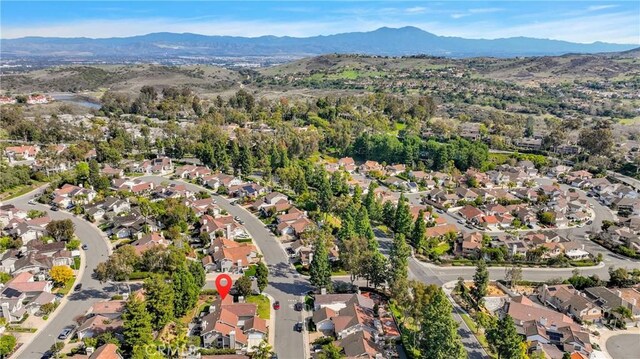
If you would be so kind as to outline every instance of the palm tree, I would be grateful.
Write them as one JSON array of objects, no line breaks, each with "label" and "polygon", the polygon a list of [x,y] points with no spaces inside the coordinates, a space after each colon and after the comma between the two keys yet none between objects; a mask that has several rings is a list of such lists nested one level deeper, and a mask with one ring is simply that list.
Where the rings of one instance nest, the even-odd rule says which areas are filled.
[{"label": "palm tree", "polygon": [[632,312],[628,307],[622,306],[618,306],[612,311],[613,315],[614,321],[617,327],[624,327],[624,323],[625,319],[631,319],[632,317]]},{"label": "palm tree", "polygon": [[253,359],[269,359],[273,353],[271,347],[266,340],[264,340],[257,346],[253,346],[254,352],[252,358]]}]

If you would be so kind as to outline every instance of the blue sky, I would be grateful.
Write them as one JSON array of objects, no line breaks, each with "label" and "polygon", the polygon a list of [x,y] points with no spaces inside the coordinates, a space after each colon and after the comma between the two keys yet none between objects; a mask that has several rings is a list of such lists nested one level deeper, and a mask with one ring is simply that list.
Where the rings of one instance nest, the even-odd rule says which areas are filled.
[{"label": "blue sky", "polygon": [[586,43],[597,41],[640,44],[640,1],[444,1],[435,2],[415,1],[282,1],[278,2],[258,1],[237,1],[233,2],[213,1],[131,1],[127,2],[109,1],[13,1],[1,0],[0,5],[0,38],[11,38],[30,36],[89,37],[97,38],[139,35],[154,32],[187,32],[211,35],[257,36],[268,35],[305,37],[355,31],[369,31],[383,26],[396,27],[411,25],[439,35],[473,38],[496,38],[522,36],[556,39]]}]

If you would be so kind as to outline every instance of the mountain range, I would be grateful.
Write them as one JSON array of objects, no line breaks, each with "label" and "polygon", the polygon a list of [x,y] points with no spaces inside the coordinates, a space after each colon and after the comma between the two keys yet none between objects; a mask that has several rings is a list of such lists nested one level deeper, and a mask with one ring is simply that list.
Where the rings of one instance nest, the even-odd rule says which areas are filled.
[{"label": "mountain range", "polygon": [[352,53],[388,56],[425,55],[460,58],[485,56],[501,57],[559,55],[570,53],[595,53],[624,51],[638,47],[638,45],[597,42],[586,44],[555,40],[521,37],[505,38],[489,40],[439,36],[414,27],[390,28],[385,27],[369,32],[355,32],[305,38],[266,36],[252,38],[228,36],[211,36],[188,33],[155,33],[139,36],[97,39],[83,38],[27,37],[15,39],[0,39],[1,55],[12,57],[89,58],[95,60],[114,58],[149,59],[189,57],[215,57],[280,56],[301,57],[332,53]]}]

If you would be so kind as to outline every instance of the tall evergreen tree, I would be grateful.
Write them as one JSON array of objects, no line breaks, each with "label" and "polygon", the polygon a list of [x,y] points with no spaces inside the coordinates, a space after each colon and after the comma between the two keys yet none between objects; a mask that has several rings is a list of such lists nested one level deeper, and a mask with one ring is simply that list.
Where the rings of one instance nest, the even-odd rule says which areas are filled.
[{"label": "tall evergreen tree", "polygon": [[371,224],[366,208],[361,207],[356,216],[355,223],[355,228],[357,233],[360,237],[364,237],[367,241],[370,249],[372,250],[378,248],[378,244],[375,239],[375,235],[371,226]]},{"label": "tall evergreen tree", "polygon": [[309,271],[311,284],[318,288],[328,288],[331,283],[331,270],[328,253],[325,242],[323,238],[316,240],[313,256]]},{"label": "tall evergreen tree", "polygon": [[124,350],[130,353],[134,347],[147,345],[153,340],[152,333],[152,329],[151,316],[147,310],[144,302],[139,300],[135,296],[131,296],[127,302],[122,316],[123,322],[123,335],[124,339],[123,344]]},{"label": "tall evergreen tree", "polygon": [[426,223],[424,219],[424,210],[420,210],[417,218],[414,224],[411,235],[411,240],[414,248],[419,249],[422,247],[425,239],[426,229]]},{"label": "tall evergreen tree", "polygon": [[375,196],[375,188],[377,188],[376,183],[372,181],[368,187],[368,191],[362,202],[363,206],[367,209],[370,219],[376,221],[380,221],[382,218],[382,206]]},{"label": "tall evergreen tree", "polygon": [[174,293],[174,310],[176,317],[182,317],[191,309],[195,306],[200,289],[195,282],[192,274],[185,268],[181,266],[174,273],[172,277],[172,281]]},{"label": "tall evergreen tree", "polygon": [[393,228],[396,233],[401,233],[407,237],[411,235],[412,218],[408,202],[404,196],[402,193],[397,205],[395,214],[394,219],[394,224]]},{"label": "tall evergreen tree", "polygon": [[421,353],[421,358],[430,359],[465,359],[467,355],[457,331],[458,327],[452,316],[452,306],[442,289],[438,289],[424,309],[423,316],[421,323],[422,335],[419,345]]},{"label": "tall evergreen tree", "polygon": [[489,274],[486,263],[485,261],[481,259],[477,262],[476,271],[473,278],[474,286],[471,291],[471,295],[477,305],[481,305],[483,299],[487,294],[488,287],[489,281]]},{"label": "tall evergreen tree", "polygon": [[392,229],[396,228],[395,227],[395,221],[396,207],[391,201],[387,201],[383,204],[382,211],[382,217],[381,219],[384,224],[388,227]]},{"label": "tall evergreen tree", "polygon": [[522,359],[526,358],[525,353],[522,349],[522,338],[517,332],[513,319],[510,315],[506,315],[487,331],[487,340],[498,356],[499,359]]},{"label": "tall evergreen tree", "polygon": [[340,241],[340,257],[343,268],[349,272],[351,282],[353,283],[357,277],[364,274],[363,264],[368,252],[367,248],[369,243],[362,237],[356,236],[348,240]]},{"label": "tall evergreen tree", "polygon": [[375,289],[377,288],[385,283],[387,279],[388,271],[388,259],[377,249],[367,251],[367,257],[365,263],[365,271],[364,275],[367,280],[369,285],[373,285]]},{"label": "tall evergreen tree", "polygon": [[145,280],[143,287],[145,291],[145,302],[147,310],[151,316],[154,329],[158,330],[165,326],[168,322],[174,318],[174,294],[172,286],[164,280],[163,275],[155,274]]},{"label": "tall evergreen tree", "polygon": [[256,272],[257,284],[260,291],[262,293],[267,286],[268,284],[268,267],[266,266],[264,262],[260,261],[257,266],[256,268]]},{"label": "tall evergreen tree", "polygon": [[390,265],[389,286],[390,293],[395,300],[403,306],[409,298],[408,291],[409,284],[408,275],[408,258],[411,253],[410,249],[403,234],[399,234],[394,237],[389,258]]},{"label": "tall evergreen tree", "polygon": [[194,279],[194,281],[197,287],[201,289],[205,284],[206,282],[206,274],[202,265],[199,261],[191,261],[189,264],[189,271],[192,275]]},{"label": "tall evergreen tree", "polygon": [[324,168],[318,170],[317,176],[318,176],[317,180],[318,200],[318,204],[321,210],[325,212],[329,212],[333,198],[333,193],[330,181]]}]

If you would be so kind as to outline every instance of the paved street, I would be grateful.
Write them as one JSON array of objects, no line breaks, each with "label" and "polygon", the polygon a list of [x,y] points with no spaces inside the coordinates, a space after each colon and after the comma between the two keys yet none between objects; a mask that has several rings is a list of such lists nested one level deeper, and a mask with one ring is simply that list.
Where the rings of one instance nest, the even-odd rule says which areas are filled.
[{"label": "paved street", "polygon": [[65,326],[74,324],[74,319],[84,314],[95,302],[108,299],[118,291],[110,284],[103,284],[92,278],[93,271],[99,262],[106,260],[109,254],[109,248],[106,243],[101,232],[95,227],[82,219],[68,213],[60,211],[55,212],[49,211],[49,207],[40,204],[32,205],[27,204],[33,195],[33,192],[26,195],[4,202],[26,210],[33,209],[46,210],[51,218],[57,220],[70,219],[75,223],[76,236],[89,247],[85,254],[87,259],[86,267],[82,276],[76,283],[82,283],[83,287],[80,292],[72,292],[68,297],[68,302],[62,304],[56,311],[55,318],[51,318],[35,337],[31,343],[27,343],[23,348],[12,357],[28,359],[39,358],[56,342],[57,337]]},{"label": "paved street", "polygon": [[[290,263],[289,259],[279,242],[260,220],[242,207],[231,205],[228,200],[220,196],[215,196],[218,205],[232,215],[240,217],[244,222],[245,227],[252,237],[262,253],[269,268],[269,285],[265,292],[281,303],[281,309],[276,311],[275,326],[275,342],[274,349],[280,359],[297,359],[309,357],[303,344],[303,335],[294,330],[294,325],[302,320],[302,313],[293,310],[294,303],[299,300],[300,296],[312,289],[305,277],[300,277]],[[185,184],[189,190],[197,192],[205,188],[180,181],[170,181],[163,177],[153,176],[148,176],[141,179],[156,183],[160,183],[165,181]]]}]

